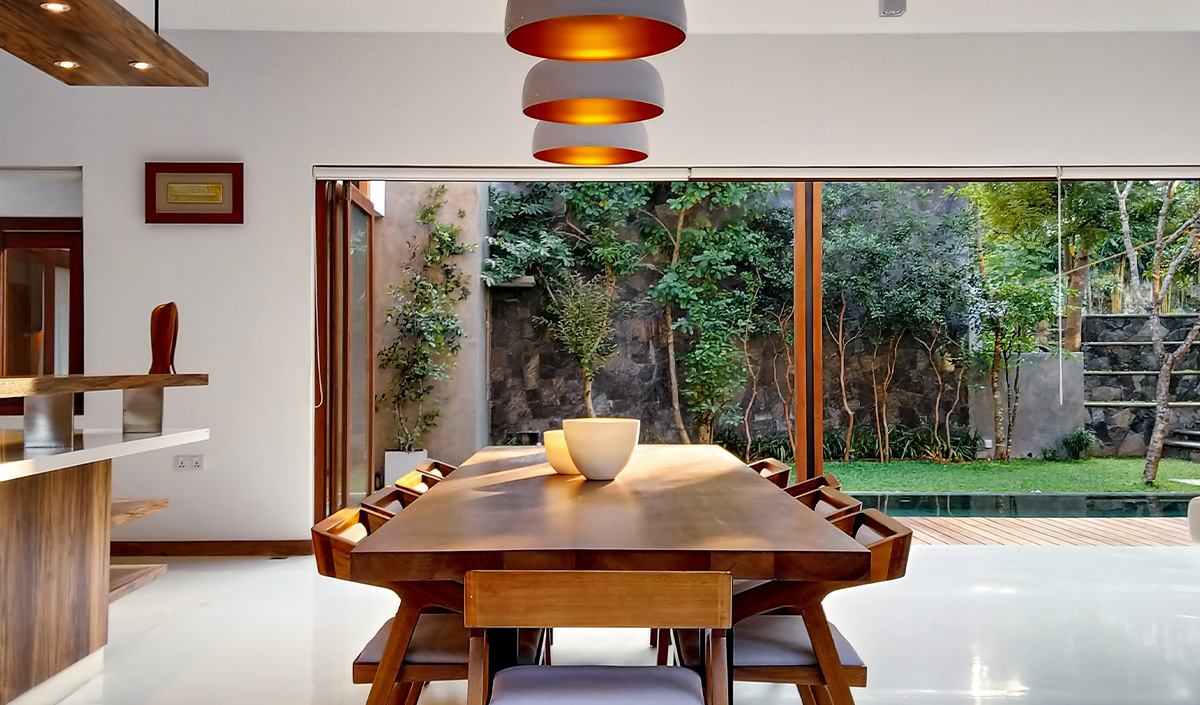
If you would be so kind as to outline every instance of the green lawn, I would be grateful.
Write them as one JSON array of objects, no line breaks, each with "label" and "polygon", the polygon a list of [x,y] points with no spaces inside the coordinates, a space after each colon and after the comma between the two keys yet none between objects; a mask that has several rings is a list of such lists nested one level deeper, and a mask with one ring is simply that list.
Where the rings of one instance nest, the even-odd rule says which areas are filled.
[{"label": "green lawn", "polygon": [[873,462],[825,462],[825,470],[835,474],[848,492],[894,491],[899,492],[1187,492],[1200,494],[1200,487],[1170,481],[1174,479],[1200,479],[1200,464],[1174,459],[1166,459],[1161,462],[1157,485],[1148,489],[1141,479],[1144,462],[1141,458],[1114,458],[1104,457],[1077,461],[1053,462],[1020,459],[1008,463],[978,462],[945,465],[923,461],[900,461],[884,464]]}]

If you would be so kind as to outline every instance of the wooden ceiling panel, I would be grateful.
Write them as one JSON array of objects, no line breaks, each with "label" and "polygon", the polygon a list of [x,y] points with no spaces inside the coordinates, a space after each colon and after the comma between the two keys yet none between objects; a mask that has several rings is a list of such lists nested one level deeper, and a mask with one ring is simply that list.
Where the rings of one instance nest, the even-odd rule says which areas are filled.
[{"label": "wooden ceiling panel", "polygon": [[[208,87],[208,74],[114,0],[68,0],[71,10],[60,14],[41,9],[41,0],[3,0],[0,4],[0,47],[44,72],[69,85],[105,86],[153,86]],[[59,68],[55,61],[73,60],[80,65],[73,69]],[[137,70],[129,65],[134,61],[145,61],[151,64],[151,69]]]}]

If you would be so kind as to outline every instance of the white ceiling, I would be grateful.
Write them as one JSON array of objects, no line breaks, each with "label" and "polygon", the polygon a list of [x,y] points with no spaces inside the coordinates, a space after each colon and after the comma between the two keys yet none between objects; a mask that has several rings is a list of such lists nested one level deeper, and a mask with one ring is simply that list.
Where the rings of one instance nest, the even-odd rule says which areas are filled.
[{"label": "white ceiling", "polygon": [[[900,18],[878,18],[878,0],[688,0],[690,30],[696,33],[729,34],[969,33],[1194,31],[1200,31],[1200,0],[909,0],[908,14]],[[160,0],[162,29],[334,32],[500,32],[506,0]],[[154,0],[119,0],[146,22],[152,24]]]}]

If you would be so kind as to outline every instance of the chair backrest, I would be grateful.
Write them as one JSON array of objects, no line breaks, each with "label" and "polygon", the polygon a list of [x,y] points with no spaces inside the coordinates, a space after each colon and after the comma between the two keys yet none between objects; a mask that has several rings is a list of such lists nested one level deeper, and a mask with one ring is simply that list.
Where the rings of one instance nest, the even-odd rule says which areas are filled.
[{"label": "chair backrest", "polygon": [[423,473],[441,478],[447,477],[457,469],[457,467],[441,461],[433,459],[428,459],[416,468]]},{"label": "chair backrest", "polygon": [[831,473],[825,473],[825,474],[804,480],[785,488],[785,491],[792,496],[797,496],[806,494],[822,487],[828,487],[834,489],[841,489],[841,482]]},{"label": "chair backrest", "polygon": [[839,490],[828,487],[821,487],[795,498],[810,508],[819,515],[831,521],[862,510],[862,503]]},{"label": "chair backrest", "polygon": [[412,500],[397,487],[393,486],[387,486],[362,500],[360,504],[367,518],[369,527],[372,533],[380,528],[382,524],[394,517]]},{"label": "chair backrest", "polygon": [[402,497],[401,502],[403,507],[407,507],[414,501],[424,495],[437,481],[419,471],[413,471],[398,479],[394,484],[395,488],[399,491]]},{"label": "chair backrest", "polygon": [[731,626],[732,580],[730,574],[721,572],[587,571],[474,571],[467,573],[465,588],[465,623],[469,628],[521,628],[584,627],[710,629],[727,629]]},{"label": "chair backrest", "polygon": [[318,570],[321,575],[346,580],[350,580],[350,570],[349,555],[358,542],[370,534],[370,528],[363,511],[356,507],[352,507],[338,511],[312,528],[312,539]]},{"label": "chair backrest", "polygon": [[911,529],[893,518],[875,509],[867,509],[843,517],[831,522],[871,551],[871,582],[879,582],[901,578],[905,575],[913,533]]},{"label": "chair backrest", "polygon": [[751,463],[750,467],[762,476],[778,486],[785,489],[789,483],[792,470],[791,466],[775,458],[766,458]]}]

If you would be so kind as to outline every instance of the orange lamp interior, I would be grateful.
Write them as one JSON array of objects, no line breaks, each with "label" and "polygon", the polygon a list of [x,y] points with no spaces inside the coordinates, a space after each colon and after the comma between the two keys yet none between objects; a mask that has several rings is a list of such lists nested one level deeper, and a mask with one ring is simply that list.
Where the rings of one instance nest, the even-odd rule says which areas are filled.
[{"label": "orange lamp interior", "polygon": [[638,162],[647,158],[648,154],[637,150],[612,147],[590,146],[574,146],[548,149],[536,152],[534,156],[540,160],[552,163],[576,166],[607,166],[627,164]]},{"label": "orange lamp interior", "polygon": [[520,27],[509,33],[507,39],[510,46],[520,52],[547,59],[566,61],[591,62],[631,60],[656,55],[676,48],[686,40],[686,33],[678,27],[651,19],[619,15],[581,15],[548,19]]},{"label": "orange lamp interior", "polygon": [[542,121],[576,125],[609,125],[639,122],[659,117],[664,112],[661,106],[639,101],[616,99],[585,98],[552,101],[531,105],[523,111],[528,117]]}]

